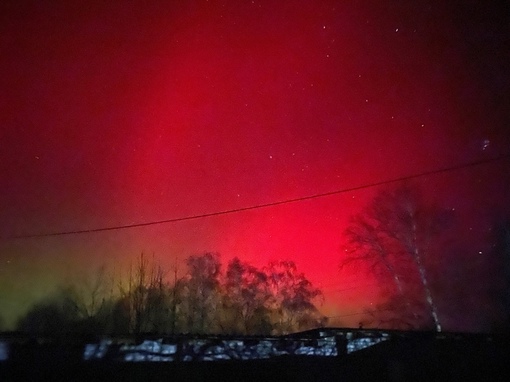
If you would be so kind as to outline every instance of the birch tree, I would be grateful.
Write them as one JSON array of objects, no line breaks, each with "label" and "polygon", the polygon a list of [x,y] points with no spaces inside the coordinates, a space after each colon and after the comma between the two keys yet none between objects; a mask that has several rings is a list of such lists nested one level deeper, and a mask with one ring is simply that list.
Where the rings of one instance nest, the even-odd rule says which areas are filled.
[{"label": "birch tree", "polygon": [[[363,263],[376,278],[384,283],[384,288],[390,291],[392,306],[397,299],[404,302],[399,304],[403,316],[413,315],[415,324],[419,325],[421,314],[419,307],[424,301],[437,332],[441,332],[442,328],[435,299],[430,284],[426,261],[430,259],[432,242],[448,225],[450,218],[446,210],[427,205],[417,190],[407,185],[395,189],[380,191],[366,208],[360,213],[352,218],[348,227],[344,232],[347,240],[344,247],[345,257],[341,263],[341,268],[353,263]],[[417,293],[416,282],[420,286]]]}]

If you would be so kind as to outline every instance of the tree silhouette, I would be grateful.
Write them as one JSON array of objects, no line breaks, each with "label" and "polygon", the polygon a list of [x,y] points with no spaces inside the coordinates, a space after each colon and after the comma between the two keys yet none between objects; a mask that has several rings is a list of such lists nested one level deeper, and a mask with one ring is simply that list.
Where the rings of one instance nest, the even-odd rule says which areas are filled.
[{"label": "tree silhouette", "polygon": [[[431,317],[437,331],[442,329],[429,281],[426,262],[433,239],[447,227],[451,216],[444,210],[427,204],[417,190],[406,185],[394,189],[380,191],[366,208],[360,213],[352,218],[350,224],[344,233],[347,239],[344,249],[346,257],[342,260],[341,268],[353,263],[362,263],[383,284],[383,288],[390,297],[386,303],[376,307],[378,311],[389,311],[396,309],[397,318],[403,319],[401,323],[392,322],[394,326],[426,326],[426,316]],[[429,314],[423,314],[423,307],[428,307]]]},{"label": "tree silhouette", "polygon": [[112,311],[114,304],[114,280],[109,278],[105,266],[99,268],[91,275],[82,275],[73,284],[69,283],[60,289],[64,295],[68,305],[74,310],[78,318],[84,326],[88,325],[97,328],[99,327],[101,331],[107,331],[111,329],[113,325],[111,321]]},{"label": "tree silhouette", "polygon": [[229,321],[223,326],[228,330],[234,333],[249,334],[264,334],[269,332],[268,308],[264,305],[270,296],[265,273],[246,262],[243,262],[236,257],[229,262],[225,276],[224,287],[225,292],[224,303],[225,315]]},{"label": "tree silhouette", "polygon": [[229,334],[281,334],[324,325],[325,319],[314,305],[314,301],[322,296],[320,290],[314,287],[303,273],[299,273],[292,261],[275,261],[260,269],[236,258],[229,262],[226,272],[222,273],[219,253],[208,253],[190,256],[185,260],[186,274],[179,279],[175,268],[173,284],[168,283],[161,267],[141,254],[135,265],[130,267],[127,276],[118,281],[118,293],[114,295],[113,289],[108,282],[103,268],[89,280],[84,280],[78,285],[68,285],[60,289],[58,294],[36,304],[19,320],[18,329],[29,333],[57,335],[68,333],[101,334],[181,333],[206,334],[220,333]]},{"label": "tree silhouette", "polygon": [[114,310],[115,315],[114,320],[123,326],[129,321],[128,330],[137,334],[143,332],[162,332],[167,329],[165,325],[167,316],[169,309],[167,302],[167,294],[168,286],[164,278],[164,273],[161,267],[155,263],[153,259],[149,261],[142,252],[134,268],[130,267],[127,285],[127,289],[120,281],[119,288],[121,297],[117,303]]},{"label": "tree silhouette", "polygon": [[266,276],[269,290],[269,298],[266,303],[266,305],[272,313],[273,333],[283,334],[314,327],[323,326],[326,322],[326,317],[320,314],[313,302],[317,299],[322,297],[322,292],[317,288],[307,279],[303,273],[299,273],[294,261],[272,261],[262,270]]},{"label": "tree silhouette", "polygon": [[31,307],[25,315],[17,321],[17,329],[23,332],[33,334],[40,334],[58,336],[69,333],[78,333],[85,329],[81,318],[73,300],[66,289],[59,289],[56,293]]},{"label": "tree silhouette", "polygon": [[218,254],[209,252],[202,255],[197,255],[191,256],[186,259],[187,273],[180,283],[179,289],[183,303],[182,304],[181,314],[186,315],[186,328],[189,333],[197,333],[214,332],[219,331],[218,322],[218,315],[217,308],[221,306],[220,283],[221,264]]}]

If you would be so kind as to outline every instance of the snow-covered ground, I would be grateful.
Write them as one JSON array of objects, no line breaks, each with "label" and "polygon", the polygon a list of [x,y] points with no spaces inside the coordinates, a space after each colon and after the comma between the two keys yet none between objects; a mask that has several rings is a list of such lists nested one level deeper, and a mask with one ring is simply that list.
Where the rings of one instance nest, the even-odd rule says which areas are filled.
[{"label": "snow-covered ground", "polygon": [[339,350],[348,354],[371,346],[389,338],[386,333],[378,336],[369,335],[362,337],[349,332],[341,336],[332,334],[327,335],[318,332],[316,337],[300,338],[295,336],[283,337],[246,338],[224,339],[216,337],[188,338],[182,338],[178,341],[168,341],[163,338],[157,339],[147,339],[137,344],[114,344],[109,338],[96,344],[86,344],[83,359],[87,361],[109,358],[131,362],[143,362],[154,361],[158,362],[185,361],[211,361],[267,359],[285,355],[325,357],[334,357],[339,354]]},{"label": "snow-covered ground", "polygon": [[0,362],[5,361],[7,361],[9,358],[9,344],[5,341],[0,341]]},{"label": "snow-covered ground", "polygon": [[[86,361],[103,360],[113,360],[123,362],[136,362],[215,361],[268,359],[283,356],[335,357],[342,354],[349,354],[374,345],[390,338],[389,333],[374,331],[358,331],[331,329],[323,329],[277,337],[233,337],[209,336],[191,337],[187,336],[155,338],[148,336],[137,341],[130,337],[122,338],[106,337],[96,342],[83,344],[82,360]],[[30,344],[23,345],[8,338],[0,338],[0,362],[8,361],[11,356],[11,350],[20,346],[35,346]]]}]

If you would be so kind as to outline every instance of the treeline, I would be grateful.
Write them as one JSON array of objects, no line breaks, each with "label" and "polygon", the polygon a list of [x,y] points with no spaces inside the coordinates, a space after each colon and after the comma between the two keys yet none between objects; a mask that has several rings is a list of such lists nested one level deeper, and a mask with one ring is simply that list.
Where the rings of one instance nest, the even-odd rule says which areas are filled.
[{"label": "treeline", "polygon": [[177,270],[169,274],[157,263],[142,254],[126,274],[117,281],[103,269],[95,274],[92,280],[60,288],[56,294],[33,306],[18,322],[17,329],[24,333],[54,335],[69,333],[82,334],[136,334],[145,333],[178,334],[283,334],[326,325],[326,317],[321,314],[315,304],[322,299],[322,292],[311,283],[303,273],[299,273],[293,261],[275,261],[259,268],[235,258],[229,262],[224,272],[218,253],[208,253],[188,257],[185,262],[186,269],[185,276],[177,277]]}]

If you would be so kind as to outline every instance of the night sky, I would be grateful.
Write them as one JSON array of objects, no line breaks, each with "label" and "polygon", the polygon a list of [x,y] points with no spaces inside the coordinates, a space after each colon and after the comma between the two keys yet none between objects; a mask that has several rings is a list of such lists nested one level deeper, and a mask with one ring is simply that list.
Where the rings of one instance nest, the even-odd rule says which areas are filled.
[{"label": "night sky", "polygon": [[[507,155],[510,151],[510,10],[505,1],[253,1],[223,1],[83,2],[1,1],[0,19],[0,314],[8,325],[35,300],[52,291],[58,283],[79,279],[103,264],[118,271],[142,252],[152,254],[169,269],[189,255],[211,251],[221,252],[224,264],[234,255],[260,266],[273,259],[291,259],[327,294],[322,310],[329,316],[347,316],[377,302],[378,287],[363,271],[339,272],[343,233],[350,216],[360,211],[378,189],[374,187],[272,207],[181,222],[106,232],[30,238],[13,237],[127,225],[224,211],[356,187],[451,166]],[[415,179],[414,184],[440,205],[457,212],[456,237],[466,251],[445,249],[453,264],[471,262],[491,249],[490,230],[495,213],[510,213],[510,163],[508,159]],[[448,328],[478,330],[487,318],[479,315],[476,320],[446,320]],[[343,325],[356,325],[360,316],[337,317]],[[466,305],[483,307],[486,302],[481,294]]]}]

